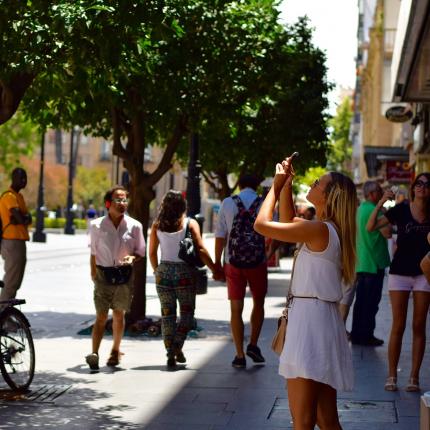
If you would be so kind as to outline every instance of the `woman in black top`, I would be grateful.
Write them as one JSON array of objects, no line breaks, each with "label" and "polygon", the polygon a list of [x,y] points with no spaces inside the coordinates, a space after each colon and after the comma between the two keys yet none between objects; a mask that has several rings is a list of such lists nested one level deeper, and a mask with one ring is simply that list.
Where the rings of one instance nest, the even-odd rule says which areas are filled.
[{"label": "woman in black top", "polygon": [[393,318],[388,349],[389,373],[385,386],[386,391],[397,391],[397,370],[402,344],[402,339],[406,324],[409,295],[413,292],[413,329],[412,366],[409,381],[405,391],[419,391],[419,373],[425,350],[426,334],[426,320],[430,302],[430,286],[420,267],[420,263],[423,258],[430,250],[427,235],[430,231],[430,173],[420,173],[411,185],[410,194],[411,199],[398,204],[389,210],[378,219],[377,214],[387,200],[395,198],[392,190],[387,190],[376,206],[369,219],[367,229],[371,231],[378,229],[390,223],[396,225],[398,230],[397,247],[389,270],[388,284]]}]

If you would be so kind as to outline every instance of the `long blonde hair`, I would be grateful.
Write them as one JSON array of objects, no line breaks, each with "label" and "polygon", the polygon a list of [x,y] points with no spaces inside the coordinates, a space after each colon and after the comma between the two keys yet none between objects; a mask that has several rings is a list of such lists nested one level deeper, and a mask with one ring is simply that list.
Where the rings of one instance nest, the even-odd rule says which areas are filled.
[{"label": "long blonde hair", "polygon": [[356,188],[352,180],[344,174],[336,172],[329,172],[331,179],[325,190],[327,196],[325,214],[325,219],[334,223],[338,230],[341,247],[342,278],[345,284],[351,284],[354,280],[355,276],[356,256],[356,226],[357,196]]}]

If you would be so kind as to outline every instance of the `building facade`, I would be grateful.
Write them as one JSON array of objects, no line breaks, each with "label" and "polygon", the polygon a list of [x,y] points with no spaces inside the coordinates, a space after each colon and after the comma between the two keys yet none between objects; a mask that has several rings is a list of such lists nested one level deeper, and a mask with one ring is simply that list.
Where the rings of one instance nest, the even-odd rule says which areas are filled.
[{"label": "building facade", "polygon": [[[400,4],[400,0],[359,0],[358,48],[357,57],[357,75],[354,99],[354,114],[351,126],[351,137],[353,144],[353,170],[356,183],[361,183],[368,179],[377,179],[385,183],[407,184],[410,180],[413,173],[408,152],[408,147],[412,138],[412,129],[409,123],[392,122],[388,120],[386,114],[393,105],[390,92],[391,84],[391,72]],[[406,105],[400,107],[407,109]]]},{"label": "building facade", "polygon": [[415,173],[430,171],[430,144],[429,140],[430,124],[430,0],[402,0],[399,11],[396,37],[394,46],[393,61],[391,72],[391,94],[393,101],[397,103],[405,102],[409,104],[414,115],[411,121],[412,131],[412,138],[408,146],[409,160],[414,169]]}]

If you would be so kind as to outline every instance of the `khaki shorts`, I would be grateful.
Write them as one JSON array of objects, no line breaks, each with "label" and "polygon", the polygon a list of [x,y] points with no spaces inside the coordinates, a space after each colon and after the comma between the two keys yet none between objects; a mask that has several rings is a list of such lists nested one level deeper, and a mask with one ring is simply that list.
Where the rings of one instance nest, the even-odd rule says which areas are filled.
[{"label": "khaki shorts", "polygon": [[133,276],[131,276],[129,282],[125,284],[111,285],[105,282],[103,274],[100,269],[97,268],[96,277],[94,281],[94,302],[97,314],[108,313],[109,309],[129,311],[133,295],[133,291],[132,282]]}]

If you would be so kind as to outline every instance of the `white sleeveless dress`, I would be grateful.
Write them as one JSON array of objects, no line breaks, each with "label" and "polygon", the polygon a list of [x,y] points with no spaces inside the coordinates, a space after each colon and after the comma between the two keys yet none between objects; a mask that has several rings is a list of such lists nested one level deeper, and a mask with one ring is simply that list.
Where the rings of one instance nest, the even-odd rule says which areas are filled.
[{"label": "white sleeveless dress", "polygon": [[295,378],[300,377],[313,380],[327,384],[339,391],[350,391],[353,387],[353,371],[351,350],[349,346],[343,321],[338,309],[338,303],[342,297],[341,266],[341,249],[338,235],[334,227],[329,223],[325,223],[329,230],[329,242],[327,248],[321,252],[313,252],[303,245],[297,257],[292,286],[292,292],[294,296],[316,297],[314,298],[304,298],[294,297],[288,315],[287,338],[280,358],[279,373],[286,378]]}]

